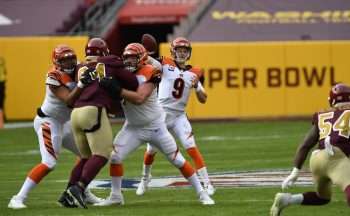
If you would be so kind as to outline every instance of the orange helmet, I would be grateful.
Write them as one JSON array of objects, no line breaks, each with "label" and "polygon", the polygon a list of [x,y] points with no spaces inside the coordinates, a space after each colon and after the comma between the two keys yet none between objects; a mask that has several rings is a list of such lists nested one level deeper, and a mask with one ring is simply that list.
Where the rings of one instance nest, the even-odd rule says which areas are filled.
[{"label": "orange helmet", "polygon": [[[178,62],[180,63],[184,63],[186,61],[190,59],[192,48],[190,43],[186,38],[182,37],[177,37],[179,38],[174,39],[171,44],[170,48],[170,52],[173,59]],[[176,49],[180,47],[187,48],[188,50],[187,56],[183,58],[184,57],[179,57],[176,52]]]},{"label": "orange helmet", "polygon": [[54,50],[52,54],[52,60],[55,66],[55,69],[69,74],[73,72],[76,68],[77,64],[77,57],[74,50],[70,47],[66,45],[58,45]]},{"label": "orange helmet", "polygon": [[99,56],[105,56],[109,55],[109,50],[107,45],[105,41],[100,38],[93,38],[86,44],[85,49],[85,54],[87,59],[90,60],[87,58],[91,57],[93,58]]},{"label": "orange helmet", "polygon": [[350,101],[350,87],[344,84],[340,83],[332,87],[331,91],[330,92],[329,97],[328,99],[331,107],[335,107],[338,103],[349,103]]},{"label": "orange helmet", "polygon": [[123,61],[127,70],[132,71],[132,72],[140,68],[144,65],[148,58],[147,50],[146,50],[142,44],[136,43],[132,43],[128,45],[127,45],[124,50],[122,56]]}]

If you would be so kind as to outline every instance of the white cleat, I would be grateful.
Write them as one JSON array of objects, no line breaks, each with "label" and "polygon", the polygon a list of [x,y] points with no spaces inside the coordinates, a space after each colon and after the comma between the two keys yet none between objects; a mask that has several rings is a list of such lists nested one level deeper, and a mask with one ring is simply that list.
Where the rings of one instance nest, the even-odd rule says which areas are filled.
[{"label": "white cleat", "polygon": [[111,195],[104,200],[104,201],[99,203],[95,203],[94,206],[103,206],[120,205],[124,205],[124,199],[122,194],[118,195],[113,195],[113,196]]},{"label": "white cleat", "polygon": [[215,188],[211,185],[210,181],[209,183],[204,183],[204,188],[206,192],[207,190],[207,192],[210,196],[214,194],[215,192]]},{"label": "white cleat", "polygon": [[270,213],[271,216],[279,216],[281,213],[282,209],[283,209],[289,205],[289,200],[291,195],[288,193],[277,193],[275,197],[274,202],[271,208]]},{"label": "white cleat", "polygon": [[15,209],[20,209],[27,208],[27,206],[23,204],[23,199],[21,199],[18,195],[14,195],[16,196],[13,196],[8,205],[8,208]]},{"label": "white cleat", "polygon": [[215,204],[214,199],[213,201],[205,190],[201,192],[199,197],[200,203],[201,201],[203,205],[213,205]]},{"label": "white cleat", "polygon": [[86,204],[93,204],[100,203],[104,201],[105,201],[105,199],[97,197],[87,188],[88,189],[85,189],[83,198]]},{"label": "white cleat", "polygon": [[148,185],[152,178],[152,176],[150,173],[149,176],[146,178],[143,177],[140,182],[136,191],[136,195],[144,195],[146,191]]}]

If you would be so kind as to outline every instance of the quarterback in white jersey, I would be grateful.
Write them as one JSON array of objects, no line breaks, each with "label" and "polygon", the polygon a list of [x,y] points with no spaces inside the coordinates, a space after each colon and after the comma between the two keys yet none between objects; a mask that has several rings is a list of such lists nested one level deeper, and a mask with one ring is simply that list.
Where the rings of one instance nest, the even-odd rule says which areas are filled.
[{"label": "quarterback in white jersey", "polygon": [[155,67],[149,65],[145,65],[148,55],[144,47],[140,44],[136,43],[132,43],[127,46],[123,53],[123,60],[126,68],[135,74],[139,82],[139,86],[136,92],[126,90],[122,88],[121,95],[124,99],[123,106],[126,118],[125,124],[114,140],[114,150],[111,155],[110,160],[110,167],[111,183],[112,189],[110,195],[104,203],[94,204],[98,206],[119,205],[124,204],[124,199],[121,190],[123,171],[122,161],[132,152],[136,150],[141,144],[151,142],[163,153],[172,164],[180,170],[182,174],[191,184],[197,193],[203,205],[212,205],[214,202],[203,188],[199,181],[197,176],[191,165],[187,162],[178,149],[175,141],[167,129],[164,120],[165,115],[157,99],[156,85],[161,81],[161,71]]},{"label": "quarterback in white jersey", "polygon": [[[209,195],[214,194],[215,190],[212,185],[208,175],[206,167],[202,156],[197,148],[195,143],[191,125],[186,115],[186,108],[192,88],[196,92],[196,96],[199,102],[206,103],[207,95],[201,83],[204,79],[203,72],[200,68],[185,64],[188,59],[190,58],[192,49],[190,42],[185,38],[179,37],[172,42],[170,50],[173,60],[165,57],[158,58],[162,67],[162,79],[159,85],[158,99],[166,114],[166,122],[167,128],[171,130],[180,141],[183,146],[191,157]],[[147,147],[144,158],[142,177],[141,181],[136,192],[137,195],[143,195],[151,178],[150,170],[155,158],[155,154],[157,149],[154,143],[150,142]],[[152,59],[147,62],[152,63]]]},{"label": "quarterback in white jersey", "polygon": [[28,173],[27,177],[20,191],[10,201],[8,208],[16,209],[27,208],[23,203],[29,192],[51,171],[55,168],[58,159],[61,152],[62,146],[79,156],[80,154],[75,143],[69,120],[72,108],[70,108],[82,90],[83,86],[91,81],[89,76],[82,76],[77,86],[74,80],[75,73],[77,62],[75,51],[71,47],[64,45],[60,45],[55,48],[52,58],[56,68],[49,71],[46,77],[46,95],[42,106],[37,109],[37,115],[34,121],[34,127],[38,137],[42,161]]}]

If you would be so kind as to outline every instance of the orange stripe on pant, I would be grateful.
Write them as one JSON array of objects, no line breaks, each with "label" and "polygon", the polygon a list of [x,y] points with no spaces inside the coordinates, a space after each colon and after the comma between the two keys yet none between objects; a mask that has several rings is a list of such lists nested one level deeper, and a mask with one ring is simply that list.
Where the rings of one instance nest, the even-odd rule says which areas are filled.
[{"label": "orange stripe on pant", "polygon": [[110,164],[110,176],[114,176],[115,177],[119,176],[123,176],[123,165],[121,164]]},{"label": "orange stripe on pant", "polygon": [[185,163],[180,169],[180,170],[182,174],[186,179],[193,175],[195,172],[193,168],[192,167],[189,162],[185,161]]},{"label": "orange stripe on pant", "polygon": [[202,156],[198,150],[197,147],[191,147],[186,150],[192,159],[194,163],[197,170],[201,169],[201,168],[205,167],[205,164]]},{"label": "orange stripe on pant", "polygon": [[48,166],[42,163],[40,163],[29,172],[28,177],[38,184],[51,170]]}]

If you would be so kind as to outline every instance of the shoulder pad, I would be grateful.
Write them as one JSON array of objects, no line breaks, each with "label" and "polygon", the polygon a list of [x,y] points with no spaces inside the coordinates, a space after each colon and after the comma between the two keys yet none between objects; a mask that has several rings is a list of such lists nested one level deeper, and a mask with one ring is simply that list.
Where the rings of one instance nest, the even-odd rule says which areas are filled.
[{"label": "shoulder pad", "polygon": [[162,75],[161,71],[157,68],[151,65],[146,65],[141,68],[141,69],[137,71],[136,75],[141,75],[145,77],[146,82],[150,81],[151,82],[157,81],[152,79],[158,79],[159,76],[159,80],[158,84],[160,82],[161,76]]},{"label": "shoulder pad", "polygon": [[162,56],[159,62],[161,62],[162,65],[165,65],[176,66],[175,62],[171,59],[166,57]]},{"label": "shoulder pad", "polygon": [[193,73],[197,75],[199,77],[203,76],[203,70],[197,67],[191,67],[188,71]]}]

